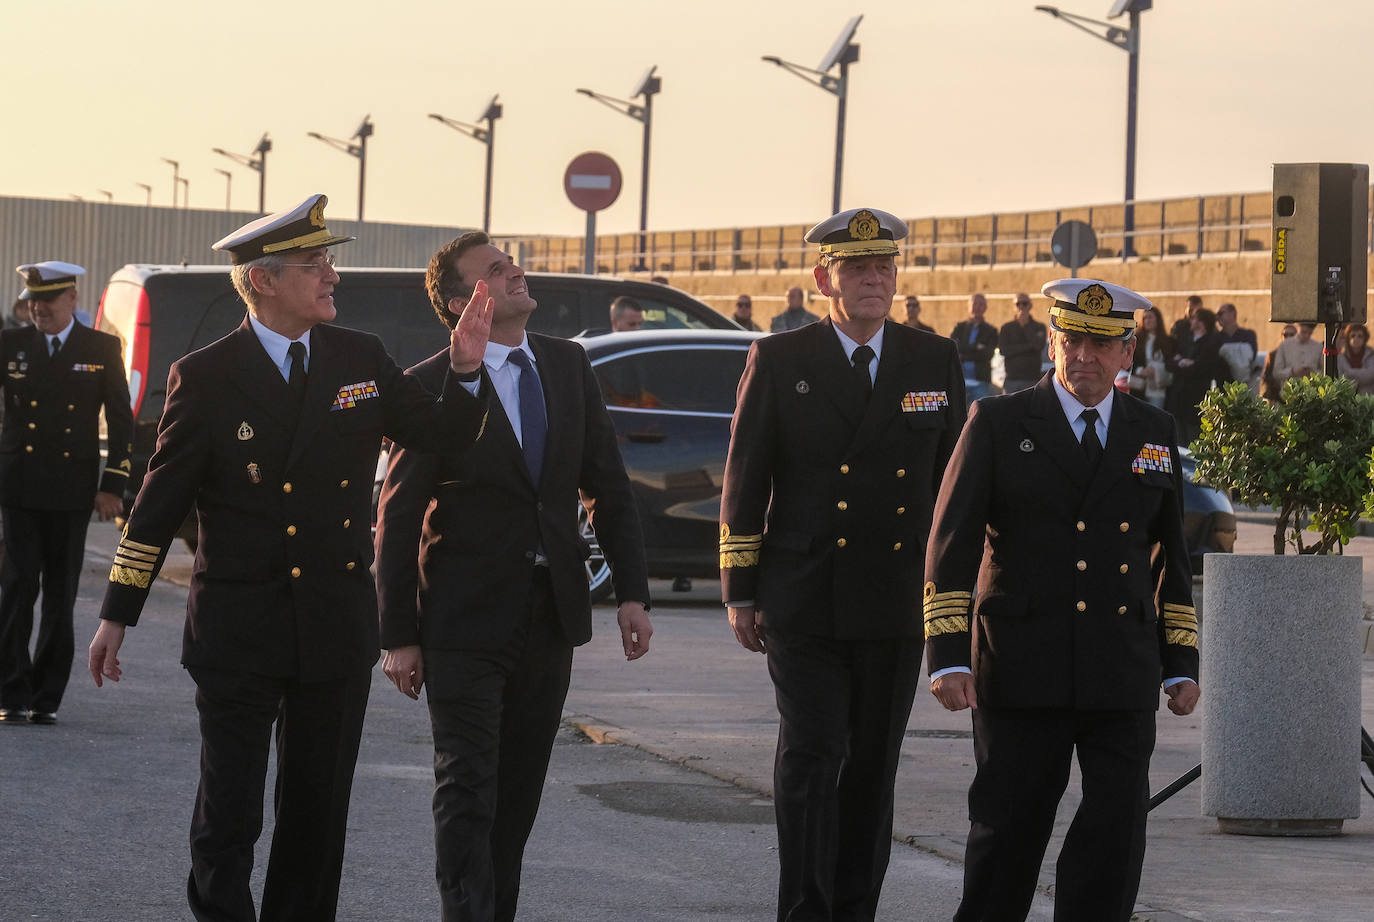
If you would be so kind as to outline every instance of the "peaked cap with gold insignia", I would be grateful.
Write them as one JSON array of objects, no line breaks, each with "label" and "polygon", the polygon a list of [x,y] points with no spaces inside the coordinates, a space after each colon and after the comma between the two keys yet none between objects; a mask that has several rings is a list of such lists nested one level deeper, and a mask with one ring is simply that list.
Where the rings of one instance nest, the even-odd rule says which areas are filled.
[{"label": "peaked cap with gold insignia", "polygon": [[907,236],[907,226],[903,220],[885,211],[867,208],[858,208],[839,213],[814,226],[805,236],[805,242],[818,244],[821,256],[839,259],[878,255],[896,255],[899,251],[897,241]]},{"label": "peaked cap with gold insignia", "polygon": [[230,252],[233,263],[237,265],[270,255],[330,246],[355,240],[356,237],[331,233],[325,225],[324,208],[328,201],[326,194],[314,194],[290,210],[270,214],[249,223],[213,244],[213,249]]},{"label": "peaked cap with gold insignia", "polygon": [[18,296],[18,300],[35,300],[44,301],[53,299],[63,291],[76,285],[78,276],[85,274],[84,267],[61,261],[52,260],[43,262],[18,266],[16,270],[24,280],[25,287]]},{"label": "peaked cap with gold insignia", "polygon": [[1136,326],[1135,311],[1150,309],[1152,305],[1150,301],[1130,289],[1115,284],[1092,279],[1070,278],[1052,281],[1042,286],[1042,293],[1055,302],[1048,312],[1052,328],[1060,332],[1081,334],[1099,338],[1124,340],[1131,336]]}]

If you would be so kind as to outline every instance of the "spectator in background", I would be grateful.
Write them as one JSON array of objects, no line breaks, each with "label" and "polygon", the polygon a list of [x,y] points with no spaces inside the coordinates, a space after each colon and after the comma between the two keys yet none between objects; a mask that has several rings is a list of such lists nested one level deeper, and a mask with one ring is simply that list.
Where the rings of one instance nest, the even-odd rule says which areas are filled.
[{"label": "spectator in background", "polygon": [[1218,334],[1221,345],[1220,352],[1222,359],[1226,362],[1231,380],[1246,381],[1254,392],[1258,389],[1253,368],[1258,352],[1256,331],[1239,327],[1236,306],[1231,303],[1224,303],[1217,309]]},{"label": "spectator in background", "polygon": [[915,295],[908,295],[905,299],[905,318],[903,322],[905,326],[927,332],[934,333],[935,329],[919,320],[921,309],[919,298]]},{"label": "spectator in background", "polygon": [[30,302],[25,298],[19,298],[14,302],[11,312],[4,320],[4,328],[17,328],[31,325]]},{"label": "spectator in background", "polygon": [[984,320],[987,308],[986,298],[981,292],[970,296],[969,319],[956,324],[950,336],[955,341],[962,364],[965,378],[988,384],[991,379],[991,361],[998,342],[998,331]]},{"label": "spectator in background", "polygon": [[750,295],[741,293],[737,298],[735,309],[732,319],[743,328],[750,331],[760,332],[761,328],[752,320],[752,300]]},{"label": "spectator in background", "polygon": [[818,321],[820,318],[804,309],[804,293],[802,288],[798,286],[793,286],[786,292],[787,307],[783,312],[773,318],[770,327],[770,332],[775,333],[798,329]]},{"label": "spectator in background", "polygon": [[1346,344],[1337,357],[1337,364],[1339,375],[1356,382],[1358,394],[1374,394],[1374,354],[1368,350],[1369,330],[1364,324],[1354,323],[1346,327]]},{"label": "spectator in background", "polygon": [[1277,347],[1273,369],[1273,379],[1279,390],[1291,378],[1305,376],[1323,371],[1323,343],[1312,338],[1316,324],[1304,322],[1298,324],[1297,335],[1292,338],[1287,338]]},{"label": "spectator in background", "polygon": [[628,296],[621,296],[613,300],[609,309],[611,332],[638,331],[643,329],[644,318],[642,309],[638,301]]},{"label": "spectator in background", "polygon": [[1174,342],[1176,350],[1183,350],[1186,344],[1191,341],[1193,337],[1191,325],[1192,320],[1198,310],[1202,309],[1203,303],[1201,297],[1196,295],[1192,295],[1187,298],[1185,315],[1177,320],[1168,333]]},{"label": "spectator in background", "polygon": [[1005,377],[1003,389],[1006,393],[1012,393],[1035,385],[1041,377],[1041,356],[1046,346],[1047,331],[1045,326],[1030,317],[1031,301],[1029,294],[1019,292],[1014,299],[1015,317],[1002,327],[998,336],[998,347],[1004,358]]},{"label": "spectator in background", "polygon": [[1167,364],[1175,353],[1173,339],[1163,331],[1164,321],[1159,309],[1152,306],[1143,311],[1136,329],[1136,346],[1130,373],[1130,390],[1131,394],[1161,409],[1165,406],[1168,387],[1173,378]]},{"label": "spectator in background", "polygon": [[1267,353],[1261,374],[1260,381],[1261,397],[1272,404],[1279,402],[1281,386],[1274,378],[1273,370],[1278,348],[1283,342],[1297,336],[1297,327],[1292,323],[1288,323],[1283,326],[1282,337],[1277,345]]},{"label": "spectator in background", "polygon": [[670,283],[667,277],[660,275],[654,275],[650,277],[650,282],[665,285],[669,285]]},{"label": "spectator in background", "polygon": [[1220,338],[1217,332],[1215,313],[1199,307],[1193,314],[1190,324],[1190,339],[1185,343],[1178,343],[1174,358],[1166,364],[1174,377],[1166,395],[1166,409],[1173,414],[1177,422],[1180,446],[1190,444],[1200,433],[1200,421],[1198,405],[1213,383],[1223,383],[1229,379],[1225,364],[1220,357]]}]

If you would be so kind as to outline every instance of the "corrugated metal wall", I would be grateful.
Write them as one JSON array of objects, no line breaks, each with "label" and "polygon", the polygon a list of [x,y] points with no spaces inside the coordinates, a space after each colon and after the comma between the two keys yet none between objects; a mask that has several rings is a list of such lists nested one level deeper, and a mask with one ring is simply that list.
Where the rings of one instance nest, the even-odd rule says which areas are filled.
[{"label": "corrugated metal wall", "polygon": [[[25,263],[56,259],[77,263],[88,271],[80,290],[79,307],[95,315],[104,286],[111,274],[127,263],[155,263],[228,264],[227,255],[210,250],[211,244],[259,215],[251,212],[231,212],[10,197],[0,197],[0,278],[9,278],[8,290],[0,284],[0,311],[6,316],[23,283],[13,268]],[[358,240],[336,250],[340,265],[378,267],[424,267],[438,248],[470,228],[423,226],[350,221],[327,216],[331,231],[356,235]]]}]

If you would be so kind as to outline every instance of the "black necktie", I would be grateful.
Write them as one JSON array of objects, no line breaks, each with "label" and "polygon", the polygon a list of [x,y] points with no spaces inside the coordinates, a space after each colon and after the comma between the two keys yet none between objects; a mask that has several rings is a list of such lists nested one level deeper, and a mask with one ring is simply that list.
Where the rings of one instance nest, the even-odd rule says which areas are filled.
[{"label": "black necktie", "polygon": [[519,411],[521,419],[521,443],[527,467],[536,486],[540,481],[547,429],[546,405],[539,379],[528,356],[522,349],[516,348],[510,352],[508,360],[520,369],[518,388]]},{"label": "black necktie", "polygon": [[872,348],[867,345],[860,345],[853,352],[851,358],[853,365],[853,375],[862,395],[866,399],[871,396],[872,384],[869,367],[875,354]]},{"label": "black necktie", "polygon": [[1090,468],[1095,471],[1103,451],[1103,446],[1097,434],[1096,423],[1099,417],[1098,411],[1093,408],[1083,410],[1079,417],[1086,423],[1081,443]]},{"label": "black necktie", "polygon": [[62,344],[61,340],[58,336],[53,336],[51,342],[51,350],[50,355],[54,357],[58,354]]},{"label": "black necktie", "polygon": [[307,375],[305,366],[306,350],[304,344],[298,341],[292,341],[288,348],[288,353],[291,359],[288,382],[299,404],[305,395]]}]

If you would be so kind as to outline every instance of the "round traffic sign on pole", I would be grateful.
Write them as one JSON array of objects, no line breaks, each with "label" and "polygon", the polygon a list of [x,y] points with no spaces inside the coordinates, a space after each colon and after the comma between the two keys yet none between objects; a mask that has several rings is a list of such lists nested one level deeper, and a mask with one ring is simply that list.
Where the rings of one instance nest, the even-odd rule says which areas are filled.
[{"label": "round traffic sign on pole", "polygon": [[564,178],[565,191],[570,201],[577,207],[585,211],[594,212],[607,208],[618,199],[622,185],[622,174],[616,162],[610,156],[597,152],[586,152],[575,157],[567,167]]},{"label": "round traffic sign on pole", "polygon": [[1095,257],[1097,249],[1097,238],[1091,226],[1081,221],[1071,220],[1062,223],[1055,229],[1051,241],[1051,251],[1056,262],[1075,271],[1084,266]]}]

